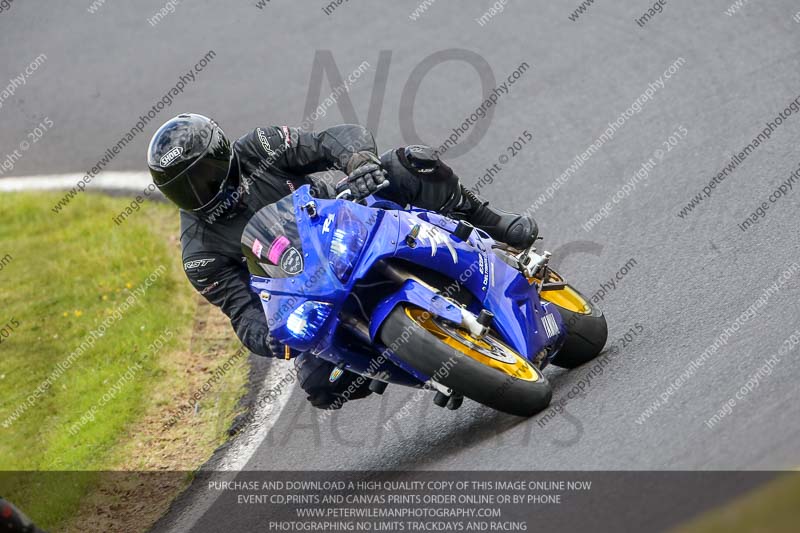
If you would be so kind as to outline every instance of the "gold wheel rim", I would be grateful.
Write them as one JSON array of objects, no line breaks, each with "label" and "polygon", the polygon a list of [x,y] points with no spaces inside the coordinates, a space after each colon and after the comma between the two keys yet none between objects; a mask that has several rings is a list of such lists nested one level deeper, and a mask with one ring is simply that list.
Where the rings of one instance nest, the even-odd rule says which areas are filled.
[{"label": "gold wheel rim", "polygon": [[523,357],[502,342],[490,336],[483,339],[476,339],[467,331],[460,328],[445,326],[438,323],[430,313],[421,309],[405,307],[404,310],[408,317],[434,335],[441,341],[463,354],[485,365],[496,369],[510,376],[526,381],[534,382],[539,379],[539,375],[530,363]]}]

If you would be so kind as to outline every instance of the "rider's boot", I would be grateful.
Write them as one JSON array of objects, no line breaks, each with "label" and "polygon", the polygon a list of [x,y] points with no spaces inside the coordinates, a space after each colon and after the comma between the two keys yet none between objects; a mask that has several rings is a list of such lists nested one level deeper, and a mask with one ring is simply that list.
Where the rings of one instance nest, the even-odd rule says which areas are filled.
[{"label": "rider's boot", "polygon": [[488,201],[483,200],[472,191],[467,189],[463,185],[459,185],[461,198],[451,212],[451,216],[468,221],[473,225],[489,234],[494,239],[505,243],[517,249],[524,249],[532,245],[538,236],[538,226],[532,217],[508,212],[490,206]]}]

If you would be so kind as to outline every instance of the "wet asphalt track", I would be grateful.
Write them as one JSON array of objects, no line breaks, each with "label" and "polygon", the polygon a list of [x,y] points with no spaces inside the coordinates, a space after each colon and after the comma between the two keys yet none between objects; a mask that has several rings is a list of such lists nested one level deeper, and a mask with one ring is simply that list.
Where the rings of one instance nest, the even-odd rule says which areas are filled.
[{"label": "wet asphalt track", "polygon": [[[47,60],[0,110],[0,157],[4,157],[46,116],[55,126],[6,175],[84,172],[211,48],[217,56],[110,166],[110,170],[142,170],[145,146],[158,123],[181,111],[201,112],[216,118],[234,136],[258,125],[298,123],[305,117],[315,51],[329,50],[343,77],[367,60],[371,68],[349,91],[356,117],[334,105],[316,128],[356,119],[366,124],[377,70],[386,77],[385,96],[375,103],[370,121],[382,149],[417,140],[405,133],[411,111],[418,136],[438,146],[481,103],[481,77],[467,60],[440,61],[469,49],[468,61],[482,64],[483,79],[500,83],[524,61],[531,66],[476,127],[485,133],[467,152],[447,159],[471,186],[526,129],[534,136],[481,193],[504,208],[523,210],[679,57],[685,60],[677,71],[535,214],[548,249],[561,253],[560,270],[589,296],[633,257],[636,263],[601,303],[610,327],[609,341],[619,348],[578,396],[569,397],[564,413],[545,422],[502,415],[468,401],[459,412],[441,411],[426,399],[386,430],[381,425],[411,397],[411,391],[390,387],[385,395],[353,403],[319,423],[297,388],[269,434],[247,465],[247,469],[545,469],[783,469],[798,465],[800,429],[795,351],[782,356],[772,372],[711,430],[704,424],[798,328],[799,271],[650,417],[637,424],[640,413],[798,258],[798,191],[770,205],[765,218],[744,233],[736,227],[800,164],[800,116],[792,115],[686,218],[676,213],[791,101],[800,96],[800,25],[791,20],[798,7],[789,1],[751,1],[733,16],[724,15],[728,0],[699,3],[673,0],[642,29],[633,21],[649,7],[646,1],[596,2],[574,23],[567,18],[578,2],[513,2],[483,26],[474,21],[490,7],[490,2],[435,3],[415,22],[408,18],[417,3],[348,1],[326,16],[321,1],[300,4],[274,0],[260,10],[251,1],[228,5],[196,0],[186,1],[154,28],[145,20],[164,4],[158,0],[131,4],[110,0],[95,14],[86,13],[88,1],[42,5],[15,1],[0,17],[0,85],[21,72],[39,53]],[[687,132],[628,197],[588,233],[581,227],[681,126]],[[557,402],[592,371],[548,371]],[[409,76],[427,58],[434,66],[414,89]],[[619,339],[632,327],[638,334],[624,347]],[[323,99],[332,89],[326,80],[320,92]],[[322,51],[317,65],[332,66]]]}]

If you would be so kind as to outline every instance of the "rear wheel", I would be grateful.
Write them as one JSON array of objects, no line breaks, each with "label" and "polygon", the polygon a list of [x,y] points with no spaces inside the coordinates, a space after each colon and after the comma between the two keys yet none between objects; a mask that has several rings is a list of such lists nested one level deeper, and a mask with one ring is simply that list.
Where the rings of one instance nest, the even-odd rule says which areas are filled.
[{"label": "rear wheel", "polygon": [[385,346],[393,347],[393,353],[406,363],[460,394],[494,409],[518,416],[532,416],[549,406],[552,394],[551,387],[540,371],[526,359],[490,333],[479,339],[472,337],[467,331],[448,323],[419,308],[404,304],[395,308],[382,326],[380,337]]},{"label": "rear wheel", "polygon": [[[567,285],[555,290],[545,290],[540,293],[540,298],[555,305],[562,317],[566,334],[566,338],[563,345],[552,361],[553,364],[565,368],[575,368],[595,358],[602,351],[607,339],[607,324],[603,313],[573,287]],[[560,282],[564,281],[556,273],[551,271],[551,282]]]}]

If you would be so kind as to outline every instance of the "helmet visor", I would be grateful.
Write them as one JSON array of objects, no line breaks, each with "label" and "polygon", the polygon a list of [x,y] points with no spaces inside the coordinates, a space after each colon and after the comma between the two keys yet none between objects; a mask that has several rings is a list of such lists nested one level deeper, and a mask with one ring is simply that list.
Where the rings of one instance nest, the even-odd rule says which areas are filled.
[{"label": "helmet visor", "polygon": [[220,191],[227,177],[229,164],[218,160],[200,159],[166,184],[159,187],[162,193],[181,208],[190,211],[198,210],[212,201]]}]

